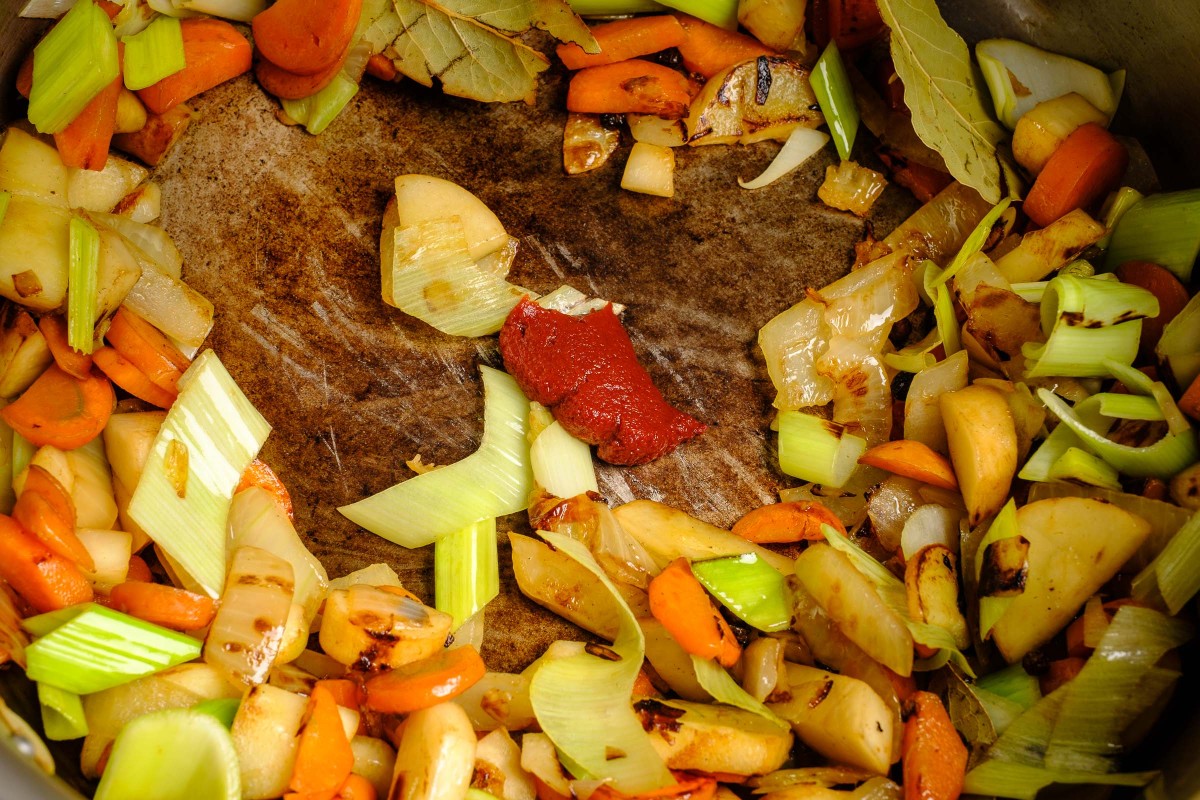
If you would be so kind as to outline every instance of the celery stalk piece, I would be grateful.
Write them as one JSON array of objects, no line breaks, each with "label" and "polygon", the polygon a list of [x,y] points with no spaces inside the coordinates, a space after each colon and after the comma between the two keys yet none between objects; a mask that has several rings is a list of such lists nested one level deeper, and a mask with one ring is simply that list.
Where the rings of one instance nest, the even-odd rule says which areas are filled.
[{"label": "celery stalk piece", "polygon": [[695,17],[709,23],[728,30],[736,30],[738,26],[737,11],[738,4],[737,0],[660,0],[662,5]]},{"label": "celery stalk piece", "polygon": [[836,43],[830,42],[812,69],[810,81],[841,159],[846,161],[850,157],[860,120],[852,88]]},{"label": "celery stalk piece", "polygon": [[783,575],[752,552],[743,555],[693,562],[692,571],[699,582],[724,606],[749,625],[763,631],[774,632],[789,629],[792,610]]},{"label": "celery stalk piece", "polygon": [[359,84],[340,72],[332,81],[315,94],[298,100],[281,100],[283,108],[289,118],[305,127],[310,134],[317,135],[323,132],[341,112],[359,90]]},{"label": "celery stalk piece", "polygon": [[211,715],[223,724],[227,729],[231,728],[241,703],[241,698],[215,698],[202,701],[193,706],[191,710]]},{"label": "celery stalk piece", "polygon": [[975,254],[982,250],[995,224],[1010,206],[1012,201],[1012,197],[1005,197],[988,212],[968,236],[948,267],[932,280],[933,286],[940,286],[955,276],[962,270]]},{"label": "celery stalk piece", "polygon": [[705,659],[692,655],[691,660],[698,683],[717,702],[726,704],[757,715],[781,728],[786,728],[788,724],[764,705],[746,692],[730,675],[726,669],[711,659]]},{"label": "celery stalk piece", "polygon": [[339,510],[348,519],[369,531],[398,544],[412,548],[424,546],[476,522],[524,510],[533,487],[527,436],[529,425],[529,402],[510,375],[481,365],[484,388],[484,430],[479,449],[463,460],[405,481]]},{"label": "celery stalk piece", "polygon": [[1023,709],[1032,708],[1042,697],[1037,678],[1028,674],[1020,663],[981,677],[976,682],[975,686],[1019,704]]},{"label": "celery stalk piece", "polygon": [[238,755],[230,732],[215,716],[193,709],[170,709],[143,715],[126,724],[116,738],[95,795],[95,800],[201,800],[240,800],[242,794]]},{"label": "celery stalk piece", "polygon": [[1068,481],[1120,491],[1121,485],[1117,471],[1101,459],[1090,453],[1077,447],[1068,447],[1051,466],[1046,476],[1050,480]]},{"label": "celery stalk piece", "polygon": [[499,594],[499,570],[495,518],[487,518],[441,538],[435,544],[434,566],[435,582],[435,608],[454,617],[453,628],[457,629]]},{"label": "celery stalk piece", "polygon": [[91,0],[78,0],[34,49],[34,62],[27,118],[40,133],[49,134],[61,132],[99,92],[117,78],[119,71],[117,42],[109,17]]},{"label": "celery stalk piece", "polygon": [[530,698],[537,720],[575,776],[611,780],[610,786],[626,795],[639,793],[673,784],[673,778],[647,738],[628,698],[645,656],[645,638],[633,614],[614,585],[581,543],[560,534],[542,531],[538,534],[556,549],[567,554],[594,575],[608,591],[616,608],[620,627],[610,649],[619,657],[615,661],[583,651],[563,658],[544,658],[531,668]]},{"label": "celery stalk piece", "polygon": [[93,226],[80,217],[72,215],[69,227],[70,242],[68,276],[68,343],[74,350],[89,354],[93,351],[98,287],[99,249],[99,235]]},{"label": "celery stalk piece", "polygon": [[26,650],[28,678],[81,695],[104,690],[194,659],[201,653],[201,643],[195,639],[93,603],[89,603],[29,618],[23,624],[26,630],[38,637]]},{"label": "celery stalk piece", "polygon": [[1186,387],[1200,374],[1200,293],[1196,293],[1181,312],[1164,327],[1162,335],[1156,348],[1156,355],[1168,365],[1179,386]]},{"label": "celery stalk piece", "polygon": [[969,771],[965,777],[963,789],[964,795],[1010,798],[1017,800],[1035,800],[1041,790],[1053,784],[1089,785],[1087,784],[1138,787],[1148,784],[1158,773],[1154,772],[1102,774],[1051,769],[1034,765],[1013,763],[992,759],[983,762]]},{"label": "celery stalk piece", "polygon": [[1112,232],[1105,264],[1110,271],[1129,260],[1151,261],[1168,269],[1186,284],[1190,280],[1194,263],[1200,252],[1200,188],[1184,191],[1153,195],[1143,199],[1125,212]]},{"label": "celery stalk piece", "polygon": [[53,741],[64,741],[82,738],[88,734],[88,726],[81,699],[78,694],[43,683],[37,683],[38,700],[41,710],[43,726],[47,738]]},{"label": "celery stalk piece", "polygon": [[858,458],[866,451],[866,440],[848,432],[844,425],[799,411],[781,411],[778,416],[779,440],[779,460],[782,471],[794,477],[835,488],[843,486],[857,467]]},{"label": "celery stalk piece", "polygon": [[1122,419],[1152,421],[1160,421],[1166,418],[1158,402],[1154,398],[1138,395],[1107,393],[1101,393],[1094,396],[1099,403],[1099,413],[1106,417],[1117,419]]},{"label": "celery stalk piece", "polygon": [[1103,250],[1108,250],[1111,240],[1112,232],[1126,212],[1145,197],[1135,189],[1125,186],[1111,193],[1105,201],[1100,214],[1100,218],[1107,232],[1095,245]]},{"label": "celery stalk piece", "polygon": [[213,351],[207,350],[199,355],[179,381],[180,393],[159,430],[128,508],[128,515],[158,544],[185,573],[214,598],[218,596],[224,583],[226,567],[226,526],[233,493],[245,468],[254,459],[270,431],[270,425],[250,403]]},{"label": "celery stalk piece", "polygon": [[134,91],[146,88],[171,75],[184,69],[186,65],[181,25],[179,19],[167,16],[158,16],[145,29],[135,35],[122,37],[124,45],[124,83],[127,88]]},{"label": "celery stalk piece", "polygon": [[[1158,592],[1169,611],[1176,615],[1200,590],[1200,511],[1198,511],[1177,531],[1166,546],[1142,572],[1153,576]],[[1140,574],[1135,580],[1135,586],[1145,579]]]},{"label": "celery stalk piece", "polygon": [[665,10],[663,6],[653,0],[570,0],[570,6],[575,13],[581,16],[609,17],[633,14],[661,12]]},{"label": "celery stalk piece", "polygon": [[538,434],[530,446],[530,459],[534,482],[555,497],[568,498],[588,492],[599,492],[590,446],[570,434],[557,422],[553,422]]}]

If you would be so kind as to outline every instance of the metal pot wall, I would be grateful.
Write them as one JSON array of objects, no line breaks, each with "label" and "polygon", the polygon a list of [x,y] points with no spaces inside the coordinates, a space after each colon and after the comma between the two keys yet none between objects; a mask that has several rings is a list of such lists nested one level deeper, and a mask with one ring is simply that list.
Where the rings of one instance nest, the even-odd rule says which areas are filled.
[{"label": "metal pot wall", "polygon": [[[523,243],[511,280],[544,292],[564,281],[632,306],[626,317],[639,353],[669,400],[718,426],[671,458],[631,470],[601,469],[601,488],[614,502],[651,495],[725,526],[781,488],[764,436],[770,413],[765,371],[753,342],[757,328],[800,296],[805,285],[821,286],[845,269],[863,223],[808,202],[829,158],[805,166],[783,192],[742,193],[731,176],[756,174],[772,155],[771,148],[699,148],[681,154],[675,202],[620,193],[620,163],[585,178],[566,180],[558,162],[564,83],[552,74],[541,89],[538,106],[485,106],[441,97],[408,83],[386,87],[368,81],[343,118],[318,139],[277,123],[271,103],[247,77],[211,91],[195,103],[203,116],[157,172],[164,189],[164,224],[185,254],[188,281],[215,302],[219,316],[210,342],[253,401],[277,427],[264,452],[297,498],[297,527],[334,576],[382,559],[395,565],[406,585],[428,598],[430,557],[391,546],[351,526],[335,508],[408,476],[400,461],[418,452],[439,465],[466,456],[477,442],[478,361],[499,365],[492,342],[450,341],[378,303],[376,235],[392,177],[405,172],[428,172],[456,180],[480,195]],[[1115,128],[1140,138],[1166,189],[1200,185],[1200,78],[1200,2],[942,1],[945,17],[970,41],[994,35],[1018,38],[1110,68],[1126,67],[1130,78]],[[1183,681],[1169,716],[1138,759],[1166,769],[1168,798],[1200,796],[1200,701],[1194,681]],[[514,588],[489,608],[489,636],[483,651],[491,664],[515,669],[571,628],[515,594]],[[0,798],[79,798],[78,746],[58,747],[61,781],[44,778],[9,748],[0,747]],[[0,0],[0,118],[17,113],[13,76],[41,26],[14,18],[20,2]],[[877,230],[887,231],[915,207],[907,193],[890,188],[871,216]],[[31,719],[38,713],[28,685],[15,670],[0,671],[0,696]]]}]

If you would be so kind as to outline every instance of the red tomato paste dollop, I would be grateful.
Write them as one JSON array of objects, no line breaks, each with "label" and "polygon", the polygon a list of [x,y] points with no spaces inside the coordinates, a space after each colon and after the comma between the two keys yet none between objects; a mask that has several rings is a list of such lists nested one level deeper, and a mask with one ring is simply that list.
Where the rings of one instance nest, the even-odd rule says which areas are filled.
[{"label": "red tomato paste dollop", "polygon": [[630,338],[610,305],[580,318],[542,307],[525,298],[512,310],[499,334],[500,347],[506,368],[529,398],[549,407],[560,424],[574,436],[598,447],[598,458],[617,465],[643,464],[672,451],[677,445],[705,431],[707,425],[669,405],[637,360]]}]

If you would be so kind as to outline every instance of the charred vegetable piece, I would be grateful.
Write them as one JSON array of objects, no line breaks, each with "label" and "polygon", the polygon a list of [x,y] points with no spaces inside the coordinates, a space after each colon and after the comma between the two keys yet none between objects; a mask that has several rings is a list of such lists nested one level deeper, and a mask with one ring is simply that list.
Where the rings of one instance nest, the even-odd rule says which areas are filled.
[{"label": "charred vegetable piece", "polygon": [[809,71],[797,63],[781,57],[759,56],[753,60],[740,62],[712,76],[691,104],[687,122],[690,143],[694,145],[708,144],[749,143],[771,139],[783,142],[797,126],[815,128],[825,123],[809,80]]}]

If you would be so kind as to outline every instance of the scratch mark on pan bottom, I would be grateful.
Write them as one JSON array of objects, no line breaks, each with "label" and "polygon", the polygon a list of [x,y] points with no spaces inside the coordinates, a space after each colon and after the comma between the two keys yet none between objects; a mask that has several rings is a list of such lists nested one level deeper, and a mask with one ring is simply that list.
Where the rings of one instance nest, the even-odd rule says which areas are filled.
[{"label": "scratch mark on pan bottom", "polygon": [[597,464],[597,477],[601,487],[602,493],[605,497],[613,497],[621,503],[633,502],[635,495],[621,469]]},{"label": "scratch mark on pan bottom", "polygon": [[542,259],[551,269],[560,280],[566,280],[566,276],[557,260],[553,255],[541,242],[537,236],[530,234],[523,239],[541,254]]},{"label": "scratch mark on pan bottom", "polygon": [[323,443],[330,452],[333,457],[335,463],[339,474],[343,471],[337,447],[337,439],[335,431],[332,426],[329,429],[328,439],[324,436],[321,437]]},{"label": "scratch mark on pan bottom", "polygon": [[774,493],[770,491],[761,479],[743,463],[726,450],[719,450],[719,457],[729,466],[742,482],[745,485],[753,490],[761,504],[765,505],[776,501]]}]

